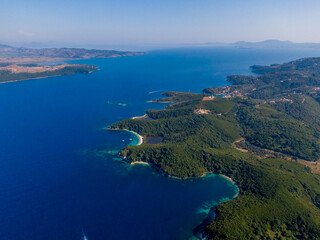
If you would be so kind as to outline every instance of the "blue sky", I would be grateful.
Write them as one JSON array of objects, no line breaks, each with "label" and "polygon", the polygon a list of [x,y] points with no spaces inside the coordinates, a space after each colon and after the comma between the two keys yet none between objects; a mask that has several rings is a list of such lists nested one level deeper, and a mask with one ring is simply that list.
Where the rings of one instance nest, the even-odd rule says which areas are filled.
[{"label": "blue sky", "polygon": [[320,42],[320,0],[314,0],[92,0],[88,1],[76,0],[0,0],[0,41],[11,42],[30,42],[34,41],[43,42],[62,42],[80,44],[126,44],[163,43],[167,44],[178,43],[227,42],[232,42],[241,40],[250,41],[259,41],[269,39],[289,40],[297,42]]}]

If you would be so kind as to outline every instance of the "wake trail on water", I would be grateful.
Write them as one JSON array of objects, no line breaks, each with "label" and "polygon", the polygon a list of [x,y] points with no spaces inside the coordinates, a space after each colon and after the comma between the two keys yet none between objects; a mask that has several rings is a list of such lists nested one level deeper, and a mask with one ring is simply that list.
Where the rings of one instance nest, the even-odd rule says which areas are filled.
[{"label": "wake trail on water", "polygon": [[159,92],[166,91],[164,90],[154,90],[156,91],[151,91],[147,94],[153,94]]},{"label": "wake trail on water", "polygon": [[88,238],[84,232],[83,230],[82,232],[82,240],[88,240]]}]

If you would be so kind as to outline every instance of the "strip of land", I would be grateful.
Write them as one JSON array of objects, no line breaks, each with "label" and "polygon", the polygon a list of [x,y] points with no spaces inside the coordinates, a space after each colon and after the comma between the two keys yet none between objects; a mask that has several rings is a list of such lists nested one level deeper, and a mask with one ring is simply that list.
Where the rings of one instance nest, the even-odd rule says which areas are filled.
[{"label": "strip of land", "polygon": [[87,65],[73,64],[64,64],[52,66],[47,66],[37,65],[27,66],[19,65],[13,64],[15,65],[9,65],[4,67],[0,67],[0,83],[20,81],[32,79],[51,77],[55,76],[70,75],[78,73],[90,73],[98,69],[96,66]]},{"label": "strip of land", "polygon": [[29,63],[52,62],[67,60],[85,59],[94,58],[106,58],[126,56],[130,56],[141,55],[145,53],[141,52],[119,51],[111,50],[85,49],[83,48],[45,48],[41,49],[27,48],[20,47],[20,48],[0,44],[0,64],[24,64]]},{"label": "strip of land", "polygon": [[62,64],[51,66],[53,65],[39,65],[40,63],[49,62],[54,62],[67,60],[71,60],[95,58],[105,58],[140,55],[144,53],[138,52],[106,50],[85,49],[71,48],[51,48],[41,49],[21,48],[17,48],[5,45],[0,45],[0,83],[26,80],[30,79],[43,78],[55,76],[68,75],[79,73],[90,73],[98,69],[97,66],[94,66],[82,64]]}]

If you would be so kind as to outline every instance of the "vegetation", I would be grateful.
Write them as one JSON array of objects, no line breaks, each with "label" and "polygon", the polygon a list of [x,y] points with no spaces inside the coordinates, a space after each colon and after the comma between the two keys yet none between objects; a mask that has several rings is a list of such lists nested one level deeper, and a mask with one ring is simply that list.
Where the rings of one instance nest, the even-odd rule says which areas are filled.
[{"label": "vegetation", "polygon": [[22,80],[39,78],[57,76],[66,75],[70,75],[80,73],[89,73],[95,70],[97,70],[97,66],[85,65],[69,65],[65,67],[63,67],[63,68],[51,71],[35,72],[26,72],[14,73],[8,70],[0,70],[0,83],[2,82],[6,82]]},{"label": "vegetation", "polygon": [[320,82],[320,58],[305,58],[280,65],[262,66],[253,66],[251,67],[255,73],[262,74],[258,76],[249,76],[233,75],[228,77],[228,81],[235,85],[219,88],[208,88],[204,90],[206,93],[225,94],[230,97],[241,96],[248,96],[257,99],[281,99],[288,96],[293,93],[310,95],[318,99]]},{"label": "vegetation", "polygon": [[[320,72],[319,66],[320,60],[312,58],[294,61],[286,64],[267,67],[255,66],[254,71],[263,75],[257,76],[240,76],[228,78],[236,85],[220,88],[207,89],[205,92],[228,94],[226,98],[218,98],[208,101],[203,101],[204,94],[197,94],[169,92],[164,99],[157,101],[171,102],[165,110],[150,110],[146,112],[153,120],[139,120],[127,119],[115,124],[110,128],[130,129],[144,136],[159,136],[165,139],[160,143],[126,147],[120,154],[128,161],[143,161],[151,163],[158,169],[166,174],[184,178],[201,176],[208,171],[226,175],[234,179],[240,190],[240,194],[237,198],[216,206],[216,220],[206,219],[205,223],[198,229],[211,239],[320,239],[320,176],[311,172],[310,168],[301,164],[299,160],[316,161],[320,158],[320,108],[317,89],[317,78]],[[248,146],[247,152],[234,148],[236,141],[243,138],[243,147]],[[197,114],[197,109],[207,109],[209,114]]]},{"label": "vegetation", "polygon": [[205,233],[212,239],[320,239],[320,233],[319,226],[320,222],[319,199],[320,194],[319,183],[319,177],[312,174],[301,165],[297,163],[279,159],[256,159],[252,160],[247,160],[235,167],[240,170],[230,174],[239,184],[241,191],[241,195],[237,198],[231,201],[218,205],[216,209],[217,218],[205,228]]},{"label": "vegetation", "polygon": [[319,139],[320,135],[319,127],[314,126],[302,121],[296,120],[285,114],[279,112],[265,105],[253,106],[239,109],[237,117],[238,116],[239,123],[242,127],[247,141],[257,146],[292,155],[306,160],[315,161],[319,159],[320,155],[320,143]]}]

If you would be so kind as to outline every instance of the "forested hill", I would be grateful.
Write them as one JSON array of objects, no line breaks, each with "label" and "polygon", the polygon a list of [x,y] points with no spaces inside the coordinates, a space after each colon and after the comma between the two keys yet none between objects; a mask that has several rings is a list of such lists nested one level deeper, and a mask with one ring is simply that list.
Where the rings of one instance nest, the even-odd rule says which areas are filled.
[{"label": "forested hill", "polygon": [[256,65],[251,67],[254,72],[261,75],[257,76],[253,76],[233,75],[228,77],[229,82],[233,83],[233,85],[221,88],[211,88],[205,89],[205,93],[226,94],[226,97],[245,96],[260,99],[270,100],[288,96],[294,93],[307,94],[318,99],[320,82],[320,58],[305,58],[283,64],[276,64],[269,66],[258,66]]},{"label": "forested hill", "polygon": [[129,129],[137,132],[146,138],[157,137],[162,140],[154,144],[146,142],[139,146],[128,146],[120,153],[128,162],[144,161],[149,163],[164,174],[176,176],[183,178],[203,176],[207,171],[226,175],[234,179],[240,190],[240,195],[235,199],[216,206],[216,219],[207,219],[196,229],[195,234],[203,233],[210,239],[320,239],[320,169],[318,165],[320,156],[320,112],[319,95],[320,85],[319,58],[307,58],[280,65],[272,65],[267,67],[257,66],[251,67],[259,76],[230,76],[229,79],[234,85],[227,87],[205,89],[206,93],[224,94],[223,98],[202,94],[170,92],[165,94],[166,98],[157,101],[162,102],[172,102],[163,110],[147,110],[148,120],[127,119],[115,124],[111,128]]}]

